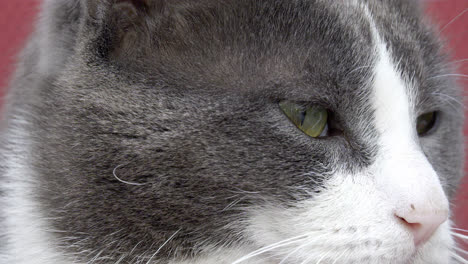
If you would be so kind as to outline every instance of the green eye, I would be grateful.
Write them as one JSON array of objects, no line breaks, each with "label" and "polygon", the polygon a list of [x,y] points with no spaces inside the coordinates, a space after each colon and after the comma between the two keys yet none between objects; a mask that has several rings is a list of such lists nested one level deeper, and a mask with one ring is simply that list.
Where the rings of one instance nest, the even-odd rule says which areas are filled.
[{"label": "green eye", "polygon": [[423,135],[428,132],[434,127],[436,119],[436,112],[430,112],[419,116],[417,119],[417,127],[416,125],[418,135]]},{"label": "green eye", "polygon": [[306,134],[311,137],[318,137],[322,135],[325,131],[327,126],[328,115],[327,110],[321,107],[308,107],[287,101],[284,101],[279,103],[281,109],[290,120],[301,130]]}]

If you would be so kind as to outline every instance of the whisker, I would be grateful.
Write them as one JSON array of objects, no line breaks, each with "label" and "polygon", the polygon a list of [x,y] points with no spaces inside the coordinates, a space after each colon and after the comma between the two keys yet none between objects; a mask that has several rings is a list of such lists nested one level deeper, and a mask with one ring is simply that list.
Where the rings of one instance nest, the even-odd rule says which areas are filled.
[{"label": "whisker", "polygon": [[449,229],[454,230],[468,233],[468,230],[459,228],[453,228],[453,227]]},{"label": "whisker", "polygon": [[464,250],[460,248],[455,247],[454,249],[459,252],[463,253],[463,254],[468,256],[468,251]]},{"label": "whisker", "polygon": [[460,256],[454,253],[452,254],[451,254],[454,259],[459,262],[463,264],[468,264],[468,261],[463,258]]},{"label": "whisker", "polygon": [[104,250],[102,250],[98,252],[88,263],[90,264],[95,263],[98,259],[99,261],[100,257]]},{"label": "whisker", "polygon": [[279,264],[283,264],[289,257],[301,249],[317,242],[316,239],[320,238],[324,236],[325,236],[325,234],[317,237],[314,237],[315,240],[312,241],[298,247],[292,251],[281,260]]},{"label": "whisker", "polygon": [[307,258],[302,262],[299,264],[306,264],[316,256],[310,256]]},{"label": "whisker", "polygon": [[459,14],[455,17],[442,28],[439,32],[439,34],[443,32],[446,28],[458,19],[468,11],[468,8],[465,9]]},{"label": "whisker", "polygon": [[246,260],[259,255],[277,248],[284,247],[284,246],[296,243],[307,238],[308,234],[304,234],[302,235],[286,239],[272,244],[261,248],[250,253],[238,259],[232,263],[230,264],[237,264],[242,262]]},{"label": "whisker", "polygon": [[291,244],[298,243],[298,242],[303,239],[296,239],[296,240],[288,242],[283,242],[282,244],[278,244],[278,245],[265,248],[257,252],[258,251],[255,251],[239,259],[232,263],[233,264],[241,263],[242,262],[248,259],[250,259],[256,256],[258,256],[266,252],[268,252],[277,248],[283,247]]},{"label": "whisker", "polygon": [[336,262],[349,250],[344,250],[335,260],[332,264],[336,264]]},{"label": "whisker", "polygon": [[143,242],[144,241],[139,241],[132,249],[129,254],[128,252],[128,255],[131,256],[135,250],[139,245],[139,244]]},{"label": "whisker", "polygon": [[428,78],[428,80],[437,78],[446,77],[451,77],[449,76],[464,78],[468,78],[468,75],[462,74],[441,74],[443,75],[438,75],[431,77]]},{"label": "whisker", "polygon": [[245,198],[242,198],[244,197],[240,198],[236,200],[235,200],[229,204],[224,208],[221,211],[221,212],[226,211],[230,209],[235,206]]},{"label": "whisker", "polygon": [[126,184],[131,185],[141,186],[147,184],[145,183],[137,183],[126,181],[121,179],[116,175],[116,171],[119,167],[123,166],[122,164],[117,166],[113,169],[113,176],[119,181]]},{"label": "whisker", "polygon": [[468,58],[464,59],[456,60],[446,63],[445,65],[449,65],[454,64],[462,63],[466,61],[468,62]]},{"label": "whisker", "polygon": [[460,238],[464,240],[468,241],[468,235],[459,234],[459,233],[452,232],[452,235],[458,238]]},{"label": "whisker", "polygon": [[116,263],[115,261],[115,264],[119,264],[128,256],[125,254],[121,256],[117,261]]},{"label": "whisker", "polygon": [[230,192],[238,194],[260,194],[260,192],[258,191],[249,191],[238,188],[234,189],[236,190],[231,190]]},{"label": "whisker", "polygon": [[333,249],[332,249],[328,251],[323,254],[316,263],[316,264],[320,264],[325,258],[328,254],[329,253],[333,251]]},{"label": "whisker", "polygon": [[432,95],[436,95],[437,96],[442,98],[440,99],[447,99],[447,102],[455,109],[457,109],[457,107],[450,102],[452,102],[456,103],[459,106],[463,108],[466,108],[464,104],[457,99],[453,97],[442,93],[434,92],[433,91]]},{"label": "whisker", "polygon": [[164,246],[172,240],[181,229],[178,230],[167,239],[156,251],[150,258],[147,262],[146,264],[150,264],[151,260],[157,255]]},{"label": "whisker", "polygon": [[353,73],[353,72],[358,71],[365,69],[370,68],[373,66],[371,65],[367,65],[365,66],[361,66],[357,67],[350,71],[346,74],[346,77]]}]

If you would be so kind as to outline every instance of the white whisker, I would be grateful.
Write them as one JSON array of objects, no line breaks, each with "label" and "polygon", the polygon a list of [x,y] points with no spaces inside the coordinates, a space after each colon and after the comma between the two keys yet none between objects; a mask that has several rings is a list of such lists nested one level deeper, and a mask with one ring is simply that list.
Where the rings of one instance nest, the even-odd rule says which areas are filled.
[{"label": "white whisker", "polygon": [[464,264],[468,264],[468,261],[463,258],[460,256],[454,253],[451,254],[454,259],[460,263]]},{"label": "white whisker", "polygon": [[286,239],[272,244],[261,248],[250,253],[239,259],[230,264],[237,264],[242,262],[246,260],[259,255],[277,248],[283,247],[288,245],[293,244],[305,239],[309,235],[306,234],[302,235]]},{"label": "white whisker", "polygon": [[454,64],[463,63],[466,61],[468,62],[468,58],[466,59],[455,60],[447,63],[446,65]]},{"label": "white whisker", "polygon": [[244,199],[245,198],[240,198],[236,200],[235,200],[229,204],[224,208],[220,211],[223,211],[221,212],[226,211],[230,209],[236,205]]},{"label": "white whisker", "polygon": [[461,13],[456,16],[443,27],[439,32],[439,34],[443,32],[446,28],[458,19],[468,11],[468,8],[464,9]]},{"label": "white whisker", "polygon": [[128,254],[130,257],[132,255],[135,250],[139,245],[139,244],[143,242],[144,241],[139,241],[132,249]]},{"label": "white whisker", "polygon": [[103,250],[99,251],[88,263],[89,264],[95,263],[96,261],[100,259],[100,256],[103,252]]},{"label": "white whisker", "polygon": [[[441,99],[446,99],[447,103],[448,103],[455,109],[456,109],[459,107],[464,108],[465,108],[465,106],[461,101],[456,98],[453,97],[446,94],[435,92],[434,92],[430,94],[437,96]],[[458,107],[456,105],[452,104],[452,102],[457,104],[458,106]]]},{"label": "white whisker", "polygon": [[453,228],[453,227],[449,229],[454,230],[468,233],[468,230],[459,228]]},{"label": "white whisker", "polygon": [[347,251],[348,250],[344,250],[335,260],[332,264],[336,264],[337,261],[343,256],[344,256],[344,255]]},{"label": "white whisker", "polygon": [[362,70],[367,68],[371,68],[373,66],[371,65],[367,65],[365,66],[361,66],[357,67],[350,71],[346,74],[346,77],[356,71]]},{"label": "white whisker", "polygon": [[[283,264],[289,257],[301,249],[317,242],[318,241],[314,240],[307,243],[298,247],[292,251],[287,255],[283,258],[279,264]],[[316,239],[320,238],[327,235],[326,234],[313,238]]]},{"label": "white whisker", "polygon": [[131,185],[141,186],[147,184],[145,183],[136,183],[127,181],[120,179],[116,174],[116,170],[120,167],[124,165],[120,165],[116,166],[113,170],[113,176],[119,181],[126,184]]},{"label": "white whisker", "polygon": [[121,256],[120,259],[116,260],[118,261],[114,263],[116,264],[120,264],[127,256],[127,254],[125,254]]},{"label": "white whisker", "polygon": [[452,232],[452,235],[458,238],[460,238],[464,240],[468,240],[468,235],[459,234],[459,233]]},{"label": "white whisker", "polygon": [[468,78],[468,75],[462,74],[458,74],[452,73],[454,74],[446,74],[438,75],[431,77],[428,78],[428,80],[437,78],[446,77],[453,77]]},{"label": "white whisker", "polygon": [[156,251],[150,258],[147,262],[146,264],[150,264],[151,260],[157,255],[164,246],[172,240],[181,229],[178,230],[167,239]]},{"label": "white whisker", "polygon": [[320,264],[325,258],[328,254],[329,253],[333,251],[333,249],[332,249],[328,251],[323,254],[320,257],[316,263],[316,264]]},{"label": "white whisker", "polygon": [[463,253],[463,254],[468,256],[468,251],[464,250],[460,248],[455,247],[454,249],[459,252]]}]

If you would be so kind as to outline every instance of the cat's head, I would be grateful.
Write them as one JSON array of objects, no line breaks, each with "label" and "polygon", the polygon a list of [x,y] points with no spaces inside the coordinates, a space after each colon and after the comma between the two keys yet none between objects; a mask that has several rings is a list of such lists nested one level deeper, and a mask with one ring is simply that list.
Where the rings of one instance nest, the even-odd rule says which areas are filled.
[{"label": "cat's head", "polygon": [[52,226],[63,231],[58,237],[75,238],[65,244],[68,252],[96,249],[112,263],[122,258],[126,261],[158,259],[164,264],[170,259],[199,258],[200,263],[229,263],[241,258],[244,263],[357,263],[448,263],[453,250],[449,218],[449,201],[462,174],[463,146],[462,135],[463,113],[457,88],[450,77],[441,45],[421,16],[419,8],[413,1],[184,1],[89,1],[83,1],[73,56],[67,59],[44,98],[38,133],[41,144],[37,151],[42,157],[35,162],[44,184],[39,193]]}]

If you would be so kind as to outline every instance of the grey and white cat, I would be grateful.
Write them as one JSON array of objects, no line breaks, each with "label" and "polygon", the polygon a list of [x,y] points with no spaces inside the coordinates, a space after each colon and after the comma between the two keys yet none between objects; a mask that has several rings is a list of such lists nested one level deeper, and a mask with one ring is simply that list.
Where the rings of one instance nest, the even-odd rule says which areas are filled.
[{"label": "grey and white cat", "polygon": [[45,0],[37,28],[20,58],[17,72],[12,82],[2,125],[1,148],[1,263],[41,264],[45,263],[252,264],[361,263],[421,264],[466,263],[457,253],[451,230],[449,202],[462,175],[463,149],[463,108],[457,101],[461,94],[452,78],[442,46],[432,28],[423,17],[420,5],[412,0],[179,0]]}]

